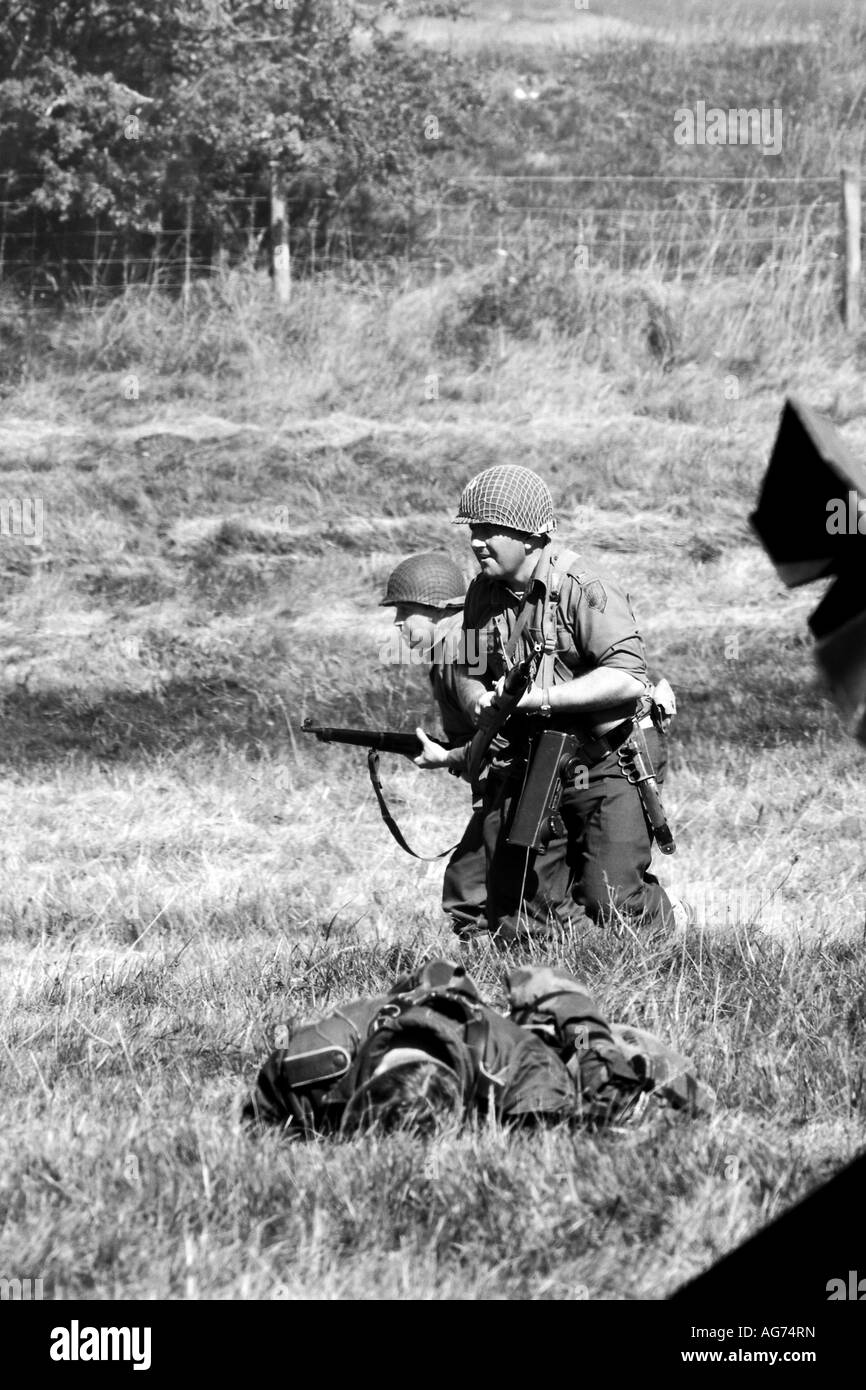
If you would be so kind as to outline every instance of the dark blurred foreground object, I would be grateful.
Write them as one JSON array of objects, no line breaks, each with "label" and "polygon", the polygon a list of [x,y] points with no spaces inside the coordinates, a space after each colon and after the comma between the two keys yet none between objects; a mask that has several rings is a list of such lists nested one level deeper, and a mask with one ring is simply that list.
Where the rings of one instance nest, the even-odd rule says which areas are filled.
[{"label": "dark blurred foreground object", "polygon": [[800,1310],[817,1302],[866,1301],[866,1220],[863,1197],[866,1180],[866,1154],[862,1154],[833,1177],[701,1275],[676,1291],[670,1300],[675,1303],[708,1304],[723,1308]]},{"label": "dark blurred foreground object", "polygon": [[784,583],[791,588],[822,578],[834,579],[809,621],[816,643],[816,658],[843,713],[852,720],[851,734],[866,744],[866,501],[866,466],[854,458],[834,427],[793,397],[786,402],[757,508],[751,515],[752,523]]},{"label": "dark blurred foreground object", "polygon": [[[866,467],[855,460],[834,428],[800,401],[786,401],[758,505],[750,519],[785,584],[790,588],[825,577],[834,580],[808,622],[816,639],[816,657],[842,710],[853,719],[853,735],[866,744],[866,489]],[[866,1301],[866,1223],[863,1200],[866,1166],[865,1152],[797,1205],[671,1296],[673,1302],[753,1309],[813,1305],[815,1301]]]}]

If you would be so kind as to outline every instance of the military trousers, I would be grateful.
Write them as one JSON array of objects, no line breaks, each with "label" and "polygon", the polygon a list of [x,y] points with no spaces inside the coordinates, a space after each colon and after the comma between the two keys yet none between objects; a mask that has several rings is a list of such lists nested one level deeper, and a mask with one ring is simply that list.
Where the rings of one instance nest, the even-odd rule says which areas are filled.
[{"label": "military trousers", "polygon": [[[446,868],[443,881],[442,906],[456,934],[465,939],[490,929],[487,916],[488,854],[485,841],[485,826],[489,814],[482,804],[476,807]],[[553,838],[546,854],[537,858],[533,877],[537,885],[533,898],[533,913],[540,914],[544,925],[565,920],[569,914],[569,870],[566,851],[567,839]]]},{"label": "military trousers", "polygon": [[[487,917],[491,934],[502,945],[525,936],[543,935],[555,923],[563,924],[585,917],[604,925],[622,916],[632,925],[671,926],[674,918],[669,898],[651,871],[652,840],[637,788],[626,780],[615,750],[587,771],[584,780],[564,788],[560,812],[566,836],[553,840],[543,855],[506,843],[519,798],[523,772],[488,777],[481,831],[484,844],[487,879]],[[648,749],[659,781],[663,780],[667,758],[663,740],[654,728],[646,731]]]},{"label": "military trousers", "polygon": [[475,808],[462,836],[447,865],[443,879],[442,902],[443,911],[450,917],[453,928],[460,937],[469,936],[476,932],[487,930],[486,909],[487,885],[487,869],[483,835],[484,815],[483,807]]}]

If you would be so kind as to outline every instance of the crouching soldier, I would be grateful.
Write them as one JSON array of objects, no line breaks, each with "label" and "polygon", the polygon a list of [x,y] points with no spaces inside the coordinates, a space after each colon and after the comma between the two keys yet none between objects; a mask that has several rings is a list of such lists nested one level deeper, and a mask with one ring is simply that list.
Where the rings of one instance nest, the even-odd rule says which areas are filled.
[{"label": "crouching soldier", "polygon": [[[471,713],[463,704],[454,672],[462,659],[463,607],[466,585],[462,571],[445,553],[427,552],[407,557],[390,573],[380,606],[395,608],[394,623],[416,661],[428,663],[431,686],[449,751],[430,741],[423,729],[418,731],[425,749],[435,749],[441,760],[440,764],[460,776],[465,766],[465,747],[475,733]],[[473,812],[458,844],[448,861],[443,881],[442,906],[458,935],[465,937],[486,931],[486,859],[482,833],[482,788],[477,784],[472,786]],[[416,760],[419,765],[428,766],[425,755]]]},{"label": "crouching soldier", "polygon": [[635,1119],[651,1104],[660,1104],[694,1115],[710,1110],[714,1096],[694,1076],[688,1063],[652,1035],[629,1029],[611,1028],[583,984],[557,970],[530,967],[513,971],[505,980],[511,1015],[504,1017],[483,1002],[466,970],[445,960],[435,960],[397,981],[388,995],[353,1001],[322,1020],[294,1028],[286,1047],[271,1054],[242,1113],[250,1123],[279,1125],[293,1139],[373,1128],[430,1133],[443,1124],[491,1112],[504,1123],[565,1120],[593,1127]]},{"label": "crouching soldier", "polygon": [[[466,582],[461,570],[445,553],[427,552],[407,557],[389,574],[380,606],[395,608],[394,624],[415,659],[422,665],[429,661],[429,675],[448,749],[430,740],[423,729],[417,730],[424,751],[415,764],[424,768],[446,768],[454,775],[466,778],[468,748],[476,728],[465,681],[458,679],[457,670],[467,659],[463,626],[463,610]],[[486,933],[487,859],[484,838],[484,777],[472,781],[472,814],[445,868],[441,904],[457,937],[465,941]],[[568,869],[565,861],[566,841],[554,835],[548,848],[543,906],[550,920],[556,920],[557,909],[569,900]]]}]

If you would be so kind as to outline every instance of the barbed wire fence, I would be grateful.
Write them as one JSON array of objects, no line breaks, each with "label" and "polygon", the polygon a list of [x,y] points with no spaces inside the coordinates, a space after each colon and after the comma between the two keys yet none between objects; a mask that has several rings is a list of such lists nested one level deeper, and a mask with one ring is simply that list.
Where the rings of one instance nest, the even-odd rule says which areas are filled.
[{"label": "barbed wire fence", "polygon": [[194,281],[242,264],[271,268],[279,297],[287,301],[293,278],[329,272],[353,279],[402,277],[416,280],[504,262],[527,265],[543,260],[608,266],[619,271],[652,270],[661,276],[745,275],[772,264],[794,263],[803,274],[838,272],[842,312],[849,329],[857,326],[860,294],[860,171],[846,166],[841,175],[769,177],[703,175],[545,174],[464,176],[417,203],[410,215],[359,219],[351,212],[316,200],[295,216],[275,168],[269,194],[219,196],[206,205],[190,197],[148,231],[128,230],[100,222],[63,228],[25,207],[21,197],[0,196],[0,280],[34,296],[62,294],[72,287],[97,297],[137,286],[188,293]]}]

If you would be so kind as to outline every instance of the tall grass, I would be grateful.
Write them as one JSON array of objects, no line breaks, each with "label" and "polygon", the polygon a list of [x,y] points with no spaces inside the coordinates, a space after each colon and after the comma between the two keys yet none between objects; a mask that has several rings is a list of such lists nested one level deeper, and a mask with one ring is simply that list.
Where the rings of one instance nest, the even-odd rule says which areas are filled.
[{"label": "tall grass", "polygon": [[[785,392],[798,389],[842,428],[856,453],[866,448],[862,350],[838,325],[832,237],[818,220],[770,238],[754,264],[736,245],[741,205],[678,202],[703,219],[700,246],[680,249],[679,226],[647,213],[638,263],[593,253],[586,267],[533,220],[532,245],[434,277],[412,267],[297,282],[288,311],[276,306],[267,277],[241,268],[194,286],[187,303],[141,288],[102,306],[72,305],[60,318],[4,300],[3,494],[44,498],[43,542],[0,536],[5,874],[0,885],[0,1036],[9,1117],[0,1136],[0,1274],[44,1279],[49,1297],[659,1298],[839,1167],[863,1142],[863,763],[812,672],[806,621],[813,595],[785,593],[747,526]],[[471,570],[463,529],[450,524],[459,491],[474,471],[502,460],[529,464],[551,481],[564,534],[605,577],[629,587],[654,672],[665,672],[681,696],[665,797],[679,852],[657,867],[667,886],[695,902],[698,924],[674,939],[578,927],[537,948],[586,976],[611,1016],[657,1029],[689,1054],[720,1099],[714,1118],[691,1126],[660,1114],[642,1129],[601,1135],[474,1131],[426,1145],[410,1139],[303,1147],[251,1141],[239,1130],[238,1107],[278,1023],[380,988],[423,957],[457,950],[440,917],[441,866],[404,859],[374,812],[362,758],[303,737],[300,719],[401,727],[436,721],[423,672],[389,661],[390,613],[377,607],[387,573],[405,553],[440,546]],[[431,853],[454,841],[468,812],[465,787],[383,759],[388,795],[412,843]],[[685,59],[659,56],[644,74],[601,49],[577,95],[591,104],[602,87],[614,115],[628,80],[641,92],[667,73],[658,111],[679,100]],[[820,111],[850,103],[851,50],[830,83],[831,43],[788,65],[803,89],[817,70]],[[500,957],[471,947],[464,959],[491,998],[500,998]],[[495,168],[516,158],[521,115],[489,147]],[[613,235],[636,236],[632,203],[604,207]],[[604,172],[606,125],[588,126],[590,166]],[[815,174],[819,137],[802,138],[795,168]],[[584,211],[583,237],[600,248],[603,220]]]}]

